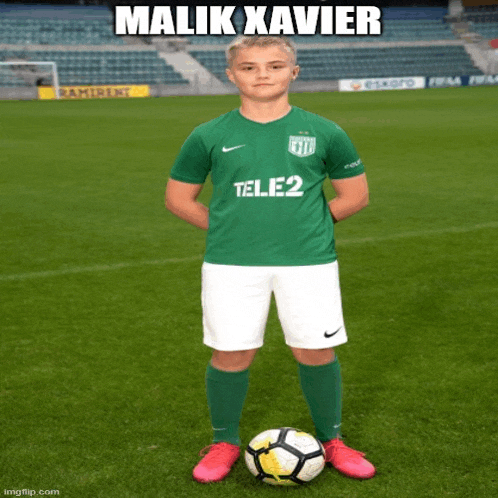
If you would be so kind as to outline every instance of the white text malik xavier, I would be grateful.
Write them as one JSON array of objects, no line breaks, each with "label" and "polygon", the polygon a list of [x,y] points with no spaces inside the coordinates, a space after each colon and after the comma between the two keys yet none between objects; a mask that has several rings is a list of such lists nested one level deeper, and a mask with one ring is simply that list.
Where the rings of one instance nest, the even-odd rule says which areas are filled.
[{"label": "white text malik xavier", "polygon": [[[277,6],[273,7],[268,22],[265,22],[266,6],[244,6],[245,22],[242,35],[312,35],[316,34],[329,35],[378,35],[382,34],[381,9],[373,6]],[[236,6],[198,6],[194,7],[184,6],[115,6],[115,35],[237,35],[232,19]],[[189,20],[195,18],[191,26]]]}]

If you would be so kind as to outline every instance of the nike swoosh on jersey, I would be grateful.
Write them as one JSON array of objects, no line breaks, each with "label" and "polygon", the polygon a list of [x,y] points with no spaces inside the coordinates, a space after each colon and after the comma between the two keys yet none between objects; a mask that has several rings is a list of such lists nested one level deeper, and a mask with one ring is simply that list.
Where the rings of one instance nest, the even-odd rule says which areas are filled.
[{"label": "nike swoosh on jersey", "polygon": [[325,330],[324,337],[329,338],[333,336],[339,332],[341,330],[342,326],[340,327],[334,332],[330,334],[326,333],[328,332],[326,331]]},{"label": "nike swoosh on jersey", "polygon": [[247,144],[242,144],[244,145],[239,145],[234,147],[230,147],[230,148],[223,147],[222,150],[224,153],[240,148],[245,146]]}]

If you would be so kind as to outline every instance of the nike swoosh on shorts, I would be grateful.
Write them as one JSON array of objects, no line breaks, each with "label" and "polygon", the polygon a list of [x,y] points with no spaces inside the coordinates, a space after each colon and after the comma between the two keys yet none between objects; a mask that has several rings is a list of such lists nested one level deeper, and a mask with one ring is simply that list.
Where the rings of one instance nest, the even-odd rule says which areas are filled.
[{"label": "nike swoosh on shorts", "polygon": [[329,338],[333,336],[339,332],[341,330],[342,326],[340,327],[334,332],[330,334],[326,333],[328,332],[326,331],[325,330],[324,337]]}]

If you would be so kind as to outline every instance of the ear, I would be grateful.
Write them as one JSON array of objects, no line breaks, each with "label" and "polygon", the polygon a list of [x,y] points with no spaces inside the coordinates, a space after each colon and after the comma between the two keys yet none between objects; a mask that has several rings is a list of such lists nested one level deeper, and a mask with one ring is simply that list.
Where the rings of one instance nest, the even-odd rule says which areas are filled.
[{"label": "ear", "polygon": [[228,78],[232,83],[236,84],[235,81],[233,74],[229,68],[228,67],[225,71]]},{"label": "ear", "polygon": [[292,74],[292,80],[296,80],[299,74],[300,70],[300,66],[297,65],[293,67]]}]

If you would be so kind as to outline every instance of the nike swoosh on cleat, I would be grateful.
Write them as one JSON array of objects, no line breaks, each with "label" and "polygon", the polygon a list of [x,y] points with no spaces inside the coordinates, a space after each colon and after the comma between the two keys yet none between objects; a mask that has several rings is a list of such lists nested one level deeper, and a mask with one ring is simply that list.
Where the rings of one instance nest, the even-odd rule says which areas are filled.
[{"label": "nike swoosh on cleat", "polygon": [[233,147],[228,148],[224,147],[222,148],[222,152],[226,153],[227,152],[240,148],[245,146],[247,144],[242,144],[244,145],[240,145]]},{"label": "nike swoosh on cleat", "polygon": [[342,326],[340,327],[334,332],[330,334],[326,333],[328,332],[326,331],[325,330],[324,337],[329,338],[333,336],[339,332],[341,330]]}]

